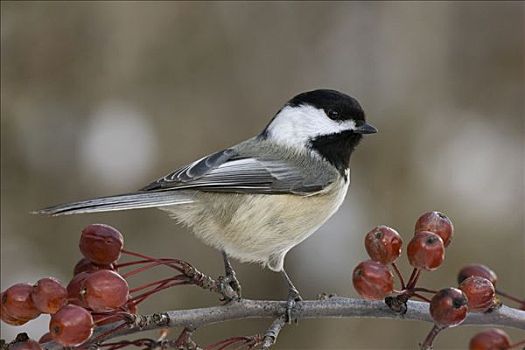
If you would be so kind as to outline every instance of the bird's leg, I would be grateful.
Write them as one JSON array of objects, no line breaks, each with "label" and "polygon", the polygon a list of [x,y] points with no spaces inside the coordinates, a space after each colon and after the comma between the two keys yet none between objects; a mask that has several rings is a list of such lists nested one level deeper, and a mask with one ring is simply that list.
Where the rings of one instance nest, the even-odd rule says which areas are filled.
[{"label": "bird's leg", "polygon": [[288,298],[286,308],[286,314],[287,322],[291,324],[292,316],[292,312],[293,310],[296,306],[297,302],[302,301],[302,299],[297,289],[293,284],[291,280],[286,272],[283,267],[283,269],[281,272],[288,286]]},{"label": "bird's leg", "polygon": [[226,285],[228,285],[236,292],[239,299],[241,298],[241,286],[238,280],[237,280],[235,272],[233,268],[225,251],[222,251],[223,258],[225,269],[225,274],[224,278],[220,281]]}]

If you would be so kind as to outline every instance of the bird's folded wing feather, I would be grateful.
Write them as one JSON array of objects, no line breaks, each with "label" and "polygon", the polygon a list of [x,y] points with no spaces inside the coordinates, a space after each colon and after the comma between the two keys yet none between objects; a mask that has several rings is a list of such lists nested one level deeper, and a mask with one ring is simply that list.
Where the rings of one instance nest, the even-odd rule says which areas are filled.
[{"label": "bird's folded wing feather", "polygon": [[192,189],[213,192],[228,192],[274,194],[284,194],[309,195],[321,190],[331,183],[325,176],[316,176],[311,172],[305,171],[291,161],[280,159],[267,154],[263,156],[241,155],[232,149],[227,149],[200,159],[165,176],[145,187],[140,191],[155,191],[185,189]]}]

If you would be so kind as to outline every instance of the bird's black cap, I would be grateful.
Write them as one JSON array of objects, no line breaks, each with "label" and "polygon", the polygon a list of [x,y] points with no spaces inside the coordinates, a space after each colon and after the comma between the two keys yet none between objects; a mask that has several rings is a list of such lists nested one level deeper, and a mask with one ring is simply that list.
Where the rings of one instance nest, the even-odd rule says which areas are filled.
[{"label": "bird's black cap", "polygon": [[320,89],[302,93],[291,99],[287,104],[289,106],[295,107],[303,105],[310,105],[318,109],[322,109],[328,117],[334,120],[345,120],[352,119],[358,121],[360,120],[365,121],[365,114],[363,109],[357,100],[350,96],[335,90],[327,89]]}]

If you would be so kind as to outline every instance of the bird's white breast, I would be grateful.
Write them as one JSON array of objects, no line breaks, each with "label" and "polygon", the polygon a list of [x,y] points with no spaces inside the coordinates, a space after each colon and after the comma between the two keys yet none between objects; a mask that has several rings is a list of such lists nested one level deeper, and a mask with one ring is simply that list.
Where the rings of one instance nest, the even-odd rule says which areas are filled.
[{"label": "bird's white breast", "polygon": [[335,213],[344,200],[349,183],[341,178],[321,192],[310,196],[250,194],[220,193],[197,193],[195,202],[191,204],[172,207],[168,210],[174,217],[192,228],[196,235],[206,243],[218,249],[224,250],[229,255],[242,261],[261,263],[277,271],[282,270],[284,257],[290,249],[301,242],[313,233],[331,216]]}]

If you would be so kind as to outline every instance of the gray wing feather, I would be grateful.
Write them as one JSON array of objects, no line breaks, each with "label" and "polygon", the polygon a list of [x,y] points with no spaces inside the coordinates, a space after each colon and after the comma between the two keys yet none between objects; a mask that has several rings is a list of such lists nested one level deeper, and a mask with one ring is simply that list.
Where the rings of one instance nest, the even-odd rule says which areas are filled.
[{"label": "gray wing feather", "polygon": [[141,189],[141,191],[148,191],[166,188],[170,188],[172,184],[183,183],[189,182],[199,178],[206,174],[213,169],[219,166],[231,158],[235,155],[235,151],[231,149],[225,149],[202,158],[196,161],[178,169],[175,171],[161,178]]},{"label": "gray wing feather", "polygon": [[151,192],[133,193],[92,199],[81,201],[62,204],[32,212],[35,214],[56,215],[78,214],[85,213],[102,212],[131,209],[155,207],[191,203],[193,200],[191,195],[187,193],[176,191],[178,192]]},{"label": "gray wing feather", "polygon": [[321,176],[313,176],[302,168],[288,160],[272,157],[267,154],[262,156],[248,155],[242,155],[230,148],[210,155],[165,176],[142,189],[142,191],[161,191],[181,189],[194,189],[202,191],[277,194],[287,194],[307,195],[321,190],[332,182]]}]

